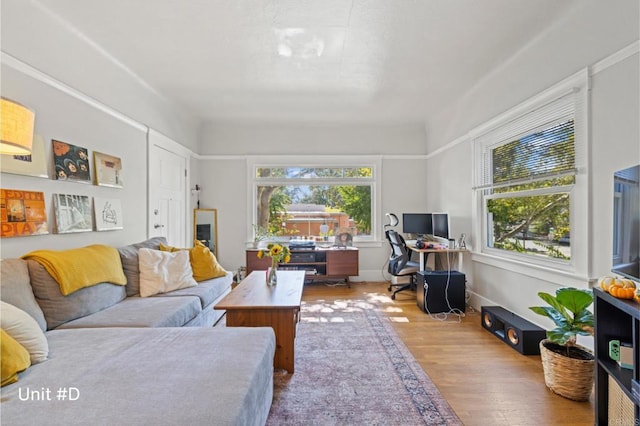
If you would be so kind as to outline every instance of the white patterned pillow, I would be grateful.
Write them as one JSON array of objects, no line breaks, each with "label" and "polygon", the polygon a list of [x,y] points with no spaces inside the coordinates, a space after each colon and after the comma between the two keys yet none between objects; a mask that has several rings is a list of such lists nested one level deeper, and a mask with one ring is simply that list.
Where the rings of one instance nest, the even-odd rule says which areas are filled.
[{"label": "white patterned pillow", "polygon": [[165,252],[146,248],[140,248],[138,254],[139,258],[140,280],[140,297],[146,297],[185,288],[196,286],[197,282],[193,278],[193,274],[188,251]]}]

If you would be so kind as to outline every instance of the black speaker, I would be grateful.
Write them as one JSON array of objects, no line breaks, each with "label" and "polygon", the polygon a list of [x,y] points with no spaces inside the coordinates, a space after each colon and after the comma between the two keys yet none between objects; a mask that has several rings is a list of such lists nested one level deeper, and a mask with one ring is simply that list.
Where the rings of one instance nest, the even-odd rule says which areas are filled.
[{"label": "black speaker", "polygon": [[499,306],[482,306],[481,311],[481,326],[490,332],[523,355],[535,355],[540,354],[539,347],[539,342],[546,338],[546,331],[540,327],[513,313]]},{"label": "black speaker", "polygon": [[449,312],[453,310],[465,312],[466,299],[465,298],[466,289],[465,282],[465,275],[457,271],[422,271],[417,273],[417,305],[424,312],[433,314],[438,313]]}]

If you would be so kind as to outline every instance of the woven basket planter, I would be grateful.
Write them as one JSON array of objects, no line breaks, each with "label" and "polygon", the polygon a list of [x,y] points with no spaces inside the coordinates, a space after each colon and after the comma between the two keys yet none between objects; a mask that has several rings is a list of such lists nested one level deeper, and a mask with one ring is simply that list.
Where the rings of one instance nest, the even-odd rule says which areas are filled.
[{"label": "woven basket planter", "polygon": [[579,345],[575,345],[573,349],[583,352],[588,359],[577,359],[568,357],[554,352],[548,349],[544,344],[554,344],[545,338],[539,344],[546,386],[555,393],[572,400],[579,401],[587,401],[591,394],[593,388],[595,367],[595,360],[592,352],[588,349]]}]

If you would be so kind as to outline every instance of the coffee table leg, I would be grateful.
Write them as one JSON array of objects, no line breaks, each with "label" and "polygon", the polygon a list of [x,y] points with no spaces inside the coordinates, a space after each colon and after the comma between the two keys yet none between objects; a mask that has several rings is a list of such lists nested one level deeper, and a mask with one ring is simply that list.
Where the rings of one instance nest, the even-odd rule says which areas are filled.
[{"label": "coffee table leg", "polygon": [[274,368],[279,369],[284,369],[290,373],[294,373],[295,353],[295,333],[298,317],[298,308],[293,309],[251,309],[243,310],[239,309],[227,310],[227,317],[226,324],[230,327],[238,326],[253,327],[273,327],[276,338],[276,347],[274,359]]}]

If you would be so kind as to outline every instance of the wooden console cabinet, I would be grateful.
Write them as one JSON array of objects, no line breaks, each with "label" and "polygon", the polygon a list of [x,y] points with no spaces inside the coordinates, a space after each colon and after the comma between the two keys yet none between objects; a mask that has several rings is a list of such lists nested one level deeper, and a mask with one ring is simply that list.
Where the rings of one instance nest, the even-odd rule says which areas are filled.
[{"label": "wooden console cabinet", "polygon": [[[291,261],[288,263],[280,263],[279,270],[302,270],[306,271],[305,279],[316,280],[344,279],[347,284],[349,284],[349,277],[359,275],[359,249],[350,247],[348,248],[324,248],[291,250]],[[271,260],[268,256],[260,259],[257,256],[258,249],[246,249],[246,259],[247,275],[256,270],[267,270],[270,266]]]}]

